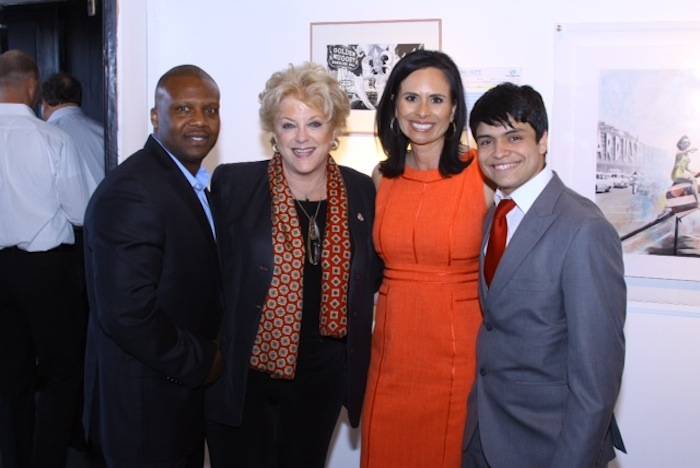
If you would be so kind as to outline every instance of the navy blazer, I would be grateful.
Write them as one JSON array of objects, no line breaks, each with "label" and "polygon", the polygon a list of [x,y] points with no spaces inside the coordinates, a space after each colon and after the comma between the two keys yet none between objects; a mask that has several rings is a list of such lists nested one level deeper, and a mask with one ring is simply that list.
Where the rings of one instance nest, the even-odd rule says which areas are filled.
[{"label": "navy blazer", "polygon": [[[273,256],[270,189],[267,174],[268,161],[220,165],[212,178],[212,201],[216,220],[224,286],[225,310],[221,339],[225,365],[224,377],[207,392],[207,417],[218,422],[235,426],[241,423],[251,351],[258,328],[263,305],[269,288],[273,270]],[[341,172],[346,186],[349,209],[348,216],[352,247],[352,255],[348,301],[347,374],[345,403],[351,424],[356,427],[359,422],[369,365],[374,296],[381,279],[382,264],[375,252],[372,240],[375,188],[370,178],[352,169],[340,166]]]},{"label": "navy blazer", "polygon": [[151,136],[143,149],[127,159],[100,184],[87,207],[84,226],[86,275],[90,307],[85,376],[85,424],[90,437],[98,442],[107,457],[120,460],[165,461],[180,459],[199,446],[204,430],[204,381],[212,364],[223,306],[217,248],[201,204],[188,181],[163,148]]}]

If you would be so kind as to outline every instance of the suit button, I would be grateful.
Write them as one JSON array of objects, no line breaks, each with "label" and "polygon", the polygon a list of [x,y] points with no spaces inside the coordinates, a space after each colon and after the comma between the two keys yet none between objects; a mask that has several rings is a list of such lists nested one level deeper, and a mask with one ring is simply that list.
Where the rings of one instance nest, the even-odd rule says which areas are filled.
[{"label": "suit button", "polygon": [[479,373],[481,376],[485,376],[487,374],[487,370],[483,367],[479,369]]},{"label": "suit button", "polygon": [[259,270],[265,272],[269,271],[269,270],[268,266],[264,265],[260,265],[259,268]]},{"label": "suit button", "polygon": [[484,325],[486,330],[488,331],[492,331],[493,330],[493,326],[490,322],[486,321]]},{"label": "suit button", "polygon": [[255,308],[259,310],[263,309],[262,308],[262,305],[258,304],[254,306],[256,307]]}]

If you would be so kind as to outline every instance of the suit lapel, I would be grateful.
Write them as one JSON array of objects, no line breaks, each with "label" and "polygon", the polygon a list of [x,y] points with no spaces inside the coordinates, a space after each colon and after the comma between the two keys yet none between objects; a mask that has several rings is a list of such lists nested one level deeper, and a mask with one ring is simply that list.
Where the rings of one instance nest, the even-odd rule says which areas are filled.
[{"label": "suit lapel", "polygon": [[362,231],[357,224],[364,221],[365,218],[361,221],[355,216],[353,214],[357,203],[358,207],[358,216],[363,216],[359,209],[359,196],[355,191],[357,184],[348,183],[348,175],[341,169],[341,174],[346,190],[348,206],[347,214],[348,218],[348,226],[350,233],[352,251],[351,262],[351,268],[357,256],[355,254],[355,250],[357,246],[362,245],[358,238],[358,237]]},{"label": "suit lapel", "polygon": [[227,185],[230,189],[223,193],[216,194],[217,216],[217,222],[221,232],[216,235],[229,237],[230,241],[221,245],[232,245],[236,247],[236,252],[226,252],[230,255],[236,255],[251,254],[237,249],[241,245],[251,245],[250,239],[268,239],[268,242],[255,242],[253,258],[268,260],[268,264],[272,267],[274,259],[271,216],[272,210],[272,203],[267,174],[267,163],[258,165],[254,170],[241,170],[234,164]]},{"label": "suit lapel", "polygon": [[216,246],[207,217],[193,188],[177,166],[166,152],[156,140],[150,135],[145,145],[145,149],[156,158],[159,164],[163,167],[165,175],[164,180],[171,186],[178,197],[197,220],[198,227],[203,230],[205,235],[209,240],[210,247],[215,250]]},{"label": "suit lapel", "polygon": [[486,284],[485,277],[483,273],[485,257],[485,253],[488,241],[489,233],[492,225],[496,206],[492,205],[487,214],[482,235],[482,240],[479,259],[479,285],[480,299],[482,299],[482,310],[486,310],[483,303],[483,298],[486,298],[489,289]]},{"label": "suit lapel", "polygon": [[555,174],[537,198],[534,203],[521,222],[508,245],[495,273],[491,286],[488,291],[488,296],[494,296],[505,290],[506,286],[520,265],[548,229],[556,217],[554,210],[555,205],[564,187],[559,177]]},{"label": "suit lapel", "polygon": [[272,234],[272,201],[267,174],[267,165],[265,165],[265,176],[257,186],[249,200],[249,207],[245,212],[246,220],[246,224],[259,233],[269,236],[269,242],[262,243],[255,248],[265,249],[264,256],[270,259],[270,265],[274,260],[274,254]]}]

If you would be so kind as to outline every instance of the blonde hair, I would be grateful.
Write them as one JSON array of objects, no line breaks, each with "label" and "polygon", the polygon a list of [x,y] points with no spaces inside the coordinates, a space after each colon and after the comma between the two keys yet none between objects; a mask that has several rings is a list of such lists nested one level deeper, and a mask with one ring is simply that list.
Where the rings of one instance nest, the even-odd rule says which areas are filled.
[{"label": "blonde hair", "polygon": [[322,66],[310,62],[306,62],[299,66],[290,65],[287,69],[276,72],[266,82],[265,88],[259,95],[260,107],[259,114],[263,130],[270,132],[274,132],[274,122],[279,111],[280,104],[284,98],[291,96],[320,111],[328,118],[333,129],[341,129],[345,127],[350,108],[348,97],[340,87],[336,79],[329,74]]}]

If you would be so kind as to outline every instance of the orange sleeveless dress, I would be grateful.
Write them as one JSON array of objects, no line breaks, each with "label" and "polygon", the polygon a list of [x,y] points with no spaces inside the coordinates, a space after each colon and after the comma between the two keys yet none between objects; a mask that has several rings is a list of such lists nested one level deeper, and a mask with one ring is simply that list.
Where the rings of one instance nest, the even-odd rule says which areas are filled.
[{"label": "orange sleeveless dress", "polygon": [[482,320],[478,297],[478,266],[483,224],[487,209],[483,188],[483,179],[475,157],[468,168],[458,175],[443,179],[438,171],[419,171],[407,167],[401,178],[382,179],[377,199],[373,241],[386,266],[376,314],[367,392],[363,411],[361,467],[366,468],[460,468],[468,396],[475,377],[477,333]]}]

